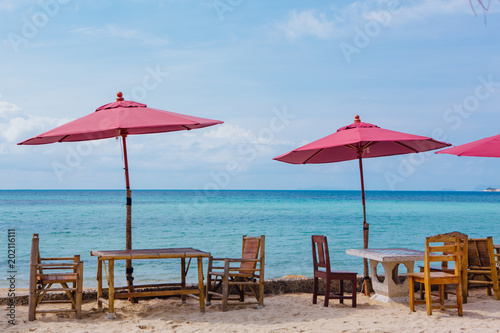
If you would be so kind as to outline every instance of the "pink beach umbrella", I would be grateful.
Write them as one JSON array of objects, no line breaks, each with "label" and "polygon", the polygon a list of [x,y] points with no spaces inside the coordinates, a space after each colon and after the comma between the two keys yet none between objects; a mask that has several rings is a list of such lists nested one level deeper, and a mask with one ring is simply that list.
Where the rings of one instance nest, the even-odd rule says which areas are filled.
[{"label": "pink beach umbrella", "polygon": [[460,156],[490,157],[500,157],[500,135],[493,136],[482,139],[461,145],[446,149],[441,150],[435,153],[437,154],[448,154]]},{"label": "pink beach umbrella", "polygon": [[[146,134],[196,129],[224,123],[220,121],[196,117],[150,108],[143,104],[132,101],[125,101],[121,92],[118,92],[116,101],[97,108],[95,112],[36,136],[19,143],[19,145],[36,145],[60,142],[71,142],[103,139],[121,136],[123,145],[123,154],[125,169],[127,215],[126,220],[126,250],[132,250],[131,206],[132,202],[129,178],[126,139],[127,135]],[[133,279],[131,261],[129,260],[126,265],[126,270],[128,285],[132,286]]]},{"label": "pink beach umbrella", "polygon": [[[339,128],[335,133],[276,157],[273,159],[280,161],[293,164],[331,163],[358,159],[359,164],[363,213],[363,248],[368,248],[369,225],[366,221],[366,210],[362,159],[403,154],[423,152],[450,146],[450,144],[438,141],[428,137],[413,135],[384,129],[372,124],[361,122],[359,116],[355,116],[355,123]],[[367,294],[368,267],[367,260],[364,261],[365,294]]]}]

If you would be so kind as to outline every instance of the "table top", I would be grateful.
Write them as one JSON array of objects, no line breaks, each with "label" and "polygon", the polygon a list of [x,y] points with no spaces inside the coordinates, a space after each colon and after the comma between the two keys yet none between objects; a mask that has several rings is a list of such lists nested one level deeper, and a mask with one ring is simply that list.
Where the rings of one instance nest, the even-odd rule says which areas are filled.
[{"label": "table top", "polygon": [[112,259],[116,260],[127,259],[147,259],[170,258],[182,258],[205,257],[210,257],[210,252],[205,252],[191,248],[165,248],[163,249],[144,249],[122,250],[100,251],[91,251],[90,254],[92,256],[96,256],[104,260]]},{"label": "table top", "polygon": [[425,261],[425,252],[416,250],[401,248],[386,248],[384,249],[347,249],[346,253],[350,255],[357,256],[381,262],[392,262],[415,261]]}]

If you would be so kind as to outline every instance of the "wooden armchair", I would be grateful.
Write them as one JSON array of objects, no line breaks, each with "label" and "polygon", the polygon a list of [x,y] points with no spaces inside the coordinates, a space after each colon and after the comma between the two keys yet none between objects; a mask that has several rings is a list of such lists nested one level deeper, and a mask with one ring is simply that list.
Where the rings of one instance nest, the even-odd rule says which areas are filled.
[{"label": "wooden armchair", "polygon": [[[80,256],[53,258],[41,258],[39,250],[39,234],[33,234],[31,251],[30,266],[29,295],[29,306],[28,321],[35,321],[37,313],[74,312],[77,319],[81,319],[82,292],[83,272],[83,261],[80,261]],[[37,310],[37,306],[44,303],[71,303],[71,309],[41,310]],[[68,300],[44,300],[44,297],[53,292],[60,292],[63,291],[68,295]],[[55,284],[59,284],[61,288],[51,288]]]},{"label": "wooden armchair", "polygon": [[[436,235],[438,236],[426,237],[425,250],[424,272],[414,273],[409,273],[409,286],[410,310],[415,312],[415,304],[425,303],[428,315],[432,315],[432,309],[458,308],[458,316],[463,316],[462,299],[462,286],[460,246],[460,240],[456,237],[444,235]],[[451,304],[445,305],[444,289],[445,285],[451,284],[456,285],[456,304]],[[454,269],[453,273],[449,273],[441,271],[431,271],[431,266],[432,262],[443,262],[441,261],[454,262]],[[414,283],[424,283],[425,295],[425,301],[419,300],[415,301]],[[432,304],[431,285],[439,285],[439,305],[433,306]]]},{"label": "wooden armchair", "polygon": [[[264,274],[265,252],[265,236],[255,237],[247,237],[246,235],[242,237],[242,254],[241,258],[209,258],[208,266],[206,292],[207,305],[210,305],[212,300],[222,300],[222,310],[227,311],[229,305],[257,304],[261,308],[264,304]],[[247,295],[256,297],[256,302],[244,301]]]},{"label": "wooden armchair", "polygon": [[[312,235],[312,247],[314,271],[313,290],[313,304],[317,304],[318,288],[319,279],[325,279],[325,293],[324,306],[328,308],[329,299],[339,299],[341,304],[346,299],[352,299],[352,307],[356,307],[357,281],[357,273],[345,271],[331,271],[329,251],[326,236],[318,235]],[[344,286],[343,284],[344,280],[350,280],[352,284],[352,292],[351,296],[344,295]],[[335,293],[330,291],[332,280],[339,280],[339,292]]]},{"label": "wooden armchair", "polygon": [[[461,252],[461,268],[460,270],[462,278],[462,285],[463,303],[467,303],[468,289],[467,290],[468,282],[468,276],[467,272],[468,268],[468,236],[459,232],[455,231],[442,235],[448,236],[457,237],[459,240]],[[440,271],[452,274],[454,273],[454,267],[448,267],[448,261],[443,261],[438,265],[431,265],[430,268],[431,271]],[[444,290],[444,298],[448,300],[448,293],[452,294],[456,293],[453,290],[445,287]],[[423,283],[420,283],[420,299],[423,300],[424,298],[424,287]],[[424,266],[419,266],[420,272],[424,272]]]},{"label": "wooden armchair", "polygon": [[494,250],[492,237],[477,239],[469,239],[468,246],[468,257],[469,261],[468,274],[468,281],[469,285],[479,285],[487,287],[487,294],[491,296],[493,288],[495,300],[500,300],[499,279],[499,267],[498,265],[500,261],[499,257],[495,255],[495,250]]}]

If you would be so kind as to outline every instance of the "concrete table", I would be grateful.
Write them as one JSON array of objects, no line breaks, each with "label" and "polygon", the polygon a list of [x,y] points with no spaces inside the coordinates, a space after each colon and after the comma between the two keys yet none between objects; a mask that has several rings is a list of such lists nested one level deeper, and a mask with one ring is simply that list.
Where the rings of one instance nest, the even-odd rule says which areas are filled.
[{"label": "concrete table", "polygon": [[[419,251],[401,248],[390,248],[386,249],[346,249],[347,254],[364,258],[369,259],[370,274],[375,295],[371,298],[383,302],[404,302],[409,301],[409,282],[407,276],[400,276],[398,271],[399,265],[403,264],[406,268],[408,273],[413,273],[415,261],[424,261],[425,257],[424,251]],[[384,276],[377,275],[377,266],[380,262],[384,270]]]}]

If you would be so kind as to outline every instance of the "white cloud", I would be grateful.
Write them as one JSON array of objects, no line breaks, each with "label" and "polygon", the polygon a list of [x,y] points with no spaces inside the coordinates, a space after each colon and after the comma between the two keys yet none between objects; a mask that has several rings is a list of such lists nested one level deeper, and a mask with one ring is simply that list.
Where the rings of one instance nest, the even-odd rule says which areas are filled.
[{"label": "white cloud", "polygon": [[215,127],[208,132],[204,133],[202,137],[209,138],[220,139],[224,139],[228,140],[229,139],[234,142],[236,141],[249,140],[255,136],[252,131],[244,129],[237,125],[226,124],[222,124]]},{"label": "white cloud", "polygon": [[0,1],[0,10],[11,10],[15,8],[15,4],[14,1],[8,0],[2,0],[4,1]]},{"label": "white cloud", "polygon": [[18,106],[0,99],[0,143],[16,143],[35,135],[67,122],[67,120],[61,119],[57,119],[46,117],[42,117],[29,115],[22,111]]},{"label": "white cloud", "polygon": [[129,29],[122,28],[116,25],[109,24],[102,28],[90,27],[84,27],[73,29],[72,32],[81,34],[90,35],[103,35],[109,37],[113,37],[130,40],[136,40],[140,41],[145,44],[152,45],[165,45],[169,43],[166,38],[159,37],[148,34],[143,33],[137,30]]},{"label": "white cloud", "polygon": [[266,127],[254,131],[252,130],[243,128],[238,125],[226,124],[219,125],[215,127],[210,131],[203,134],[203,138],[208,138],[213,139],[221,144],[229,142],[232,145],[247,144],[251,145],[268,146],[289,143],[286,141],[276,140],[277,134],[273,132],[270,128]]},{"label": "white cloud", "polygon": [[[328,12],[318,12],[314,10],[307,10],[300,12],[295,11],[290,12],[285,23],[278,24],[278,28],[283,31],[288,38],[293,39],[309,36],[313,36],[322,39],[328,39],[338,37],[345,37],[352,33],[354,27],[364,26],[369,21],[376,21],[386,26],[407,24],[434,16],[445,16],[462,14],[467,15],[475,15],[468,0],[425,0],[421,1],[413,0],[404,1],[384,0],[366,0],[353,2],[346,6],[333,5]],[[482,9],[478,4],[477,0],[472,1],[477,13],[481,13]],[[490,5],[490,13],[497,9]]]},{"label": "white cloud", "polygon": [[329,21],[324,13],[317,14],[314,10],[309,10],[298,13],[293,10],[289,15],[290,17],[286,23],[278,25],[279,29],[284,31],[288,38],[294,39],[310,35],[322,39],[326,39],[332,37],[335,31],[333,21]]}]

